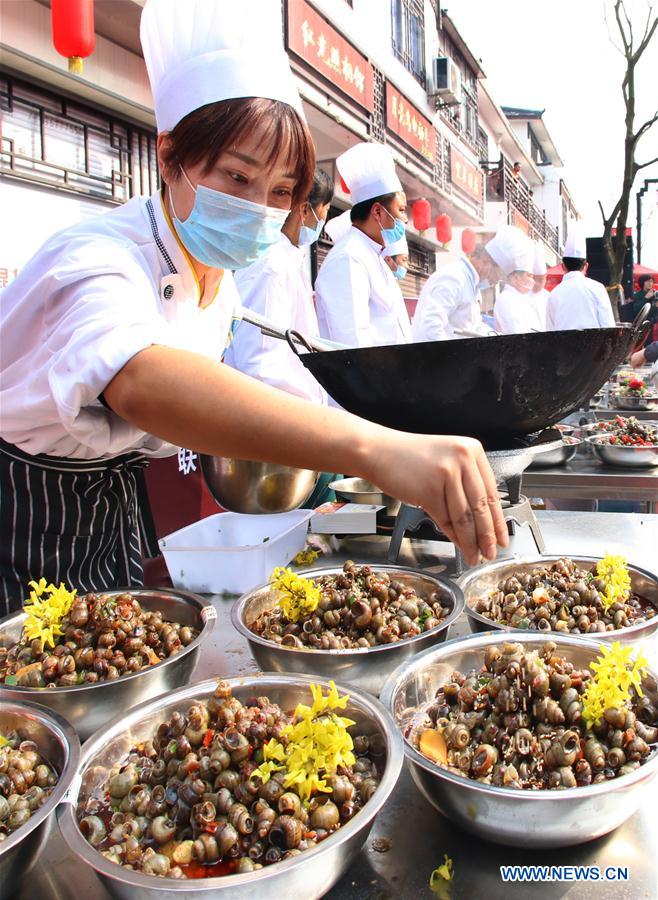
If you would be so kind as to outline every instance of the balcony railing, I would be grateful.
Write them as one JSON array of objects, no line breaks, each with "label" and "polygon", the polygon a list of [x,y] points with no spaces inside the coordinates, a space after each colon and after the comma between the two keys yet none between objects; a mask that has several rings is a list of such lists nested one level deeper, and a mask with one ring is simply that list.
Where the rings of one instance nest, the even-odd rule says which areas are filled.
[{"label": "balcony railing", "polygon": [[533,199],[531,191],[522,179],[514,174],[512,167],[506,159],[502,159],[496,164],[487,163],[484,168],[487,173],[486,186],[486,197],[488,202],[505,202],[512,215],[515,210],[528,222],[530,237],[536,240],[541,239],[552,249],[557,253],[559,252],[558,229],[547,220],[545,210],[539,208]]}]

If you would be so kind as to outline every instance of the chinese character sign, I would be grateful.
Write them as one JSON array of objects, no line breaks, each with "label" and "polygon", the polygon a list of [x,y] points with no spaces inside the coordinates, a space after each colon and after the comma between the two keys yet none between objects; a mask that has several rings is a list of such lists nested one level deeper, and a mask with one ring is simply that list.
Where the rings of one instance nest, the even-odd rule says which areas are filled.
[{"label": "chinese character sign", "polygon": [[451,159],[451,180],[453,184],[471,197],[478,201],[482,199],[483,191],[483,177],[482,173],[452,146],[450,155]]},{"label": "chinese character sign", "polygon": [[426,118],[398,91],[388,82],[386,88],[386,115],[387,127],[408,145],[417,151],[429,161],[433,163],[435,158],[436,142],[436,132],[431,122]]},{"label": "chinese character sign", "polygon": [[289,49],[337,87],[366,109],[372,110],[374,95],[373,86],[374,82],[373,69],[369,62],[305,0],[294,0],[288,4],[287,40]]}]

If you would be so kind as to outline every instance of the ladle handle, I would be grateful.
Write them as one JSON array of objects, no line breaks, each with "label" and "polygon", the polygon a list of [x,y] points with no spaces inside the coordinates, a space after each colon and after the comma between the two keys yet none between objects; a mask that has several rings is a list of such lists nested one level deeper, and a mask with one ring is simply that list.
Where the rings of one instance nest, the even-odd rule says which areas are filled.
[{"label": "ladle handle", "polygon": [[299,357],[300,353],[298,345],[302,345],[309,353],[318,352],[301,333],[294,329],[288,329],[285,333],[285,337],[292,351]]}]

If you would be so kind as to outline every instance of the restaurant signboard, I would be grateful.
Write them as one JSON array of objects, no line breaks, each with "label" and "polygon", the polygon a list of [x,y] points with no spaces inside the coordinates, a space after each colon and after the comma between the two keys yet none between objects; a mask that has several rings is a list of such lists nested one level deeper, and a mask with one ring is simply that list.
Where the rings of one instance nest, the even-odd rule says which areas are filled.
[{"label": "restaurant signboard", "polygon": [[432,123],[389,82],[386,83],[386,123],[388,128],[405,143],[426,158],[430,163],[434,163],[436,150],[436,132]]},{"label": "restaurant signboard", "polygon": [[450,154],[451,160],[450,170],[452,184],[473,199],[479,202],[482,200],[483,192],[483,174],[476,166],[471,163],[453,146],[451,146]]},{"label": "restaurant signboard", "polygon": [[287,4],[287,48],[369,112],[373,109],[374,91],[374,71],[368,60],[361,54],[305,0],[296,0]]}]

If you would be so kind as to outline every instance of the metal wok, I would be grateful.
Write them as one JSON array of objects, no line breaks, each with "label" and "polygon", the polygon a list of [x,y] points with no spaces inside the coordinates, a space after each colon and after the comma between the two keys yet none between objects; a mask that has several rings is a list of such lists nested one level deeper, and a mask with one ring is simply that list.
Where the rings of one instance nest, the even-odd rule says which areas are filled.
[{"label": "metal wok", "polygon": [[610,328],[495,336],[445,341],[303,353],[299,351],[300,335],[289,331],[290,346],[329,395],[346,410],[382,425],[409,432],[474,436],[491,448],[504,446],[507,441],[548,427],[584,405],[625,358],[643,330],[640,313],[637,323]]}]

